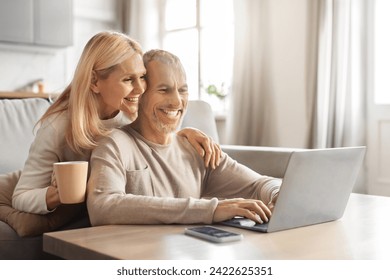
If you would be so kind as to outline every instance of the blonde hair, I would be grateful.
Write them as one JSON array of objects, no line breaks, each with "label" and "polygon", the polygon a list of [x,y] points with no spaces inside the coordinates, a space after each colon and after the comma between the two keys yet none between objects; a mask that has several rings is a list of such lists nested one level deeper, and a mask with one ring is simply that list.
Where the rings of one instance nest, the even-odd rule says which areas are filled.
[{"label": "blonde hair", "polygon": [[86,45],[82,53],[73,77],[72,81],[45,113],[39,121],[42,122],[50,116],[64,111],[68,112],[70,120],[66,133],[66,139],[67,143],[72,150],[77,153],[82,154],[87,150],[93,149],[97,144],[97,138],[108,134],[110,130],[104,126],[99,117],[99,109],[98,96],[91,90],[91,86],[96,76],[101,79],[106,79],[115,68],[116,66],[136,53],[143,55],[141,47],[138,43],[122,33],[116,32],[104,31],[93,36]]}]

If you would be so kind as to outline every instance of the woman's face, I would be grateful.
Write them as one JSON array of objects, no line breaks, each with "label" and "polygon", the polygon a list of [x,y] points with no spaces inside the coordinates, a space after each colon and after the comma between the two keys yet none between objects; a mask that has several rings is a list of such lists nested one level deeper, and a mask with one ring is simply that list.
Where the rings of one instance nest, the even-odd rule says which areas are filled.
[{"label": "woman's face", "polygon": [[121,109],[130,119],[134,120],[137,116],[139,99],[146,89],[146,83],[145,78],[146,72],[141,55],[137,53],[135,54],[115,67],[114,71],[112,71],[106,79],[98,79],[96,83],[92,85],[92,90],[100,96],[99,118],[104,119],[109,119],[114,117]]}]

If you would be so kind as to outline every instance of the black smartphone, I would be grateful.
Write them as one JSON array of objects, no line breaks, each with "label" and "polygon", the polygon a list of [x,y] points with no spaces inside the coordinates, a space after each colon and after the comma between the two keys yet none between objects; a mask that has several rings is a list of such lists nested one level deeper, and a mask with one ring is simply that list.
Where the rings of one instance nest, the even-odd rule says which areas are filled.
[{"label": "black smartphone", "polygon": [[185,234],[197,237],[208,240],[214,242],[220,243],[224,242],[228,242],[240,240],[243,238],[243,235],[241,234],[229,231],[223,230],[222,229],[210,226],[199,226],[195,227],[187,228],[185,230]]}]

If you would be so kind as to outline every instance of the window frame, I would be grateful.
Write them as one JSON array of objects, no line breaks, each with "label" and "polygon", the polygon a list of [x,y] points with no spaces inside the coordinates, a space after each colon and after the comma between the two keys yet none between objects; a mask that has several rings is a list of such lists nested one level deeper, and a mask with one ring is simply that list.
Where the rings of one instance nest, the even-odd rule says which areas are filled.
[{"label": "window frame", "polygon": [[[197,86],[196,98],[203,101],[204,91],[205,91],[202,78],[204,78],[202,75],[202,71],[204,64],[202,60],[202,56],[203,34],[206,29],[210,27],[209,25],[203,26],[201,22],[201,2],[203,1],[203,4],[207,3],[206,1],[202,0],[194,0],[196,7],[195,16],[196,20],[195,25],[187,27],[170,29],[166,28],[166,8],[168,0],[160,1],[160,5],[159,9],[160,13],[160,28],[159,32],[160,36],[160,45],[164,47],[165,38],[170,35],[178,32],[195,30],[197,33],[197,54],[196,58],[197,62]],[[231,81],[229,83],[231,86]],[[233,26],[234,28],[234,21]],[[233,63],[233,56],[232,61]]]}]

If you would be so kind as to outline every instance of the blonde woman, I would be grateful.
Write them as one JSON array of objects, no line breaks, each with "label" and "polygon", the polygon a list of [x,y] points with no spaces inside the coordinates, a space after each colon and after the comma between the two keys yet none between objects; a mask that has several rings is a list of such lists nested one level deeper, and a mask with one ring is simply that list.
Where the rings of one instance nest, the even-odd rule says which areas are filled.
[{"label": "blonde woman", "polygon": [[[20,178],[15,188],[12,200],[13,207],[21,211],[38,214],[46,214],[53,211],[60,203],[53,172],[53,162],[84,160],[89,161],[92,150],[96,147],[99,138],[108,134],[112,129],[129,123],[137,117],[139,99],[146,89],[145,77],[146,73],[142,58],[143,53],[139,44],[124,34],[113,32],[101,32],[92,37],[85,46],[72,80],[70,84],[41,118],[35,139],[31,146],[29,154]],[[209,137],[200,131],[193,129],[184,129],[178,133],[187,137],[196,150],[204,157],[205,164],[213,167],[219,163],[220,149]]]}]

